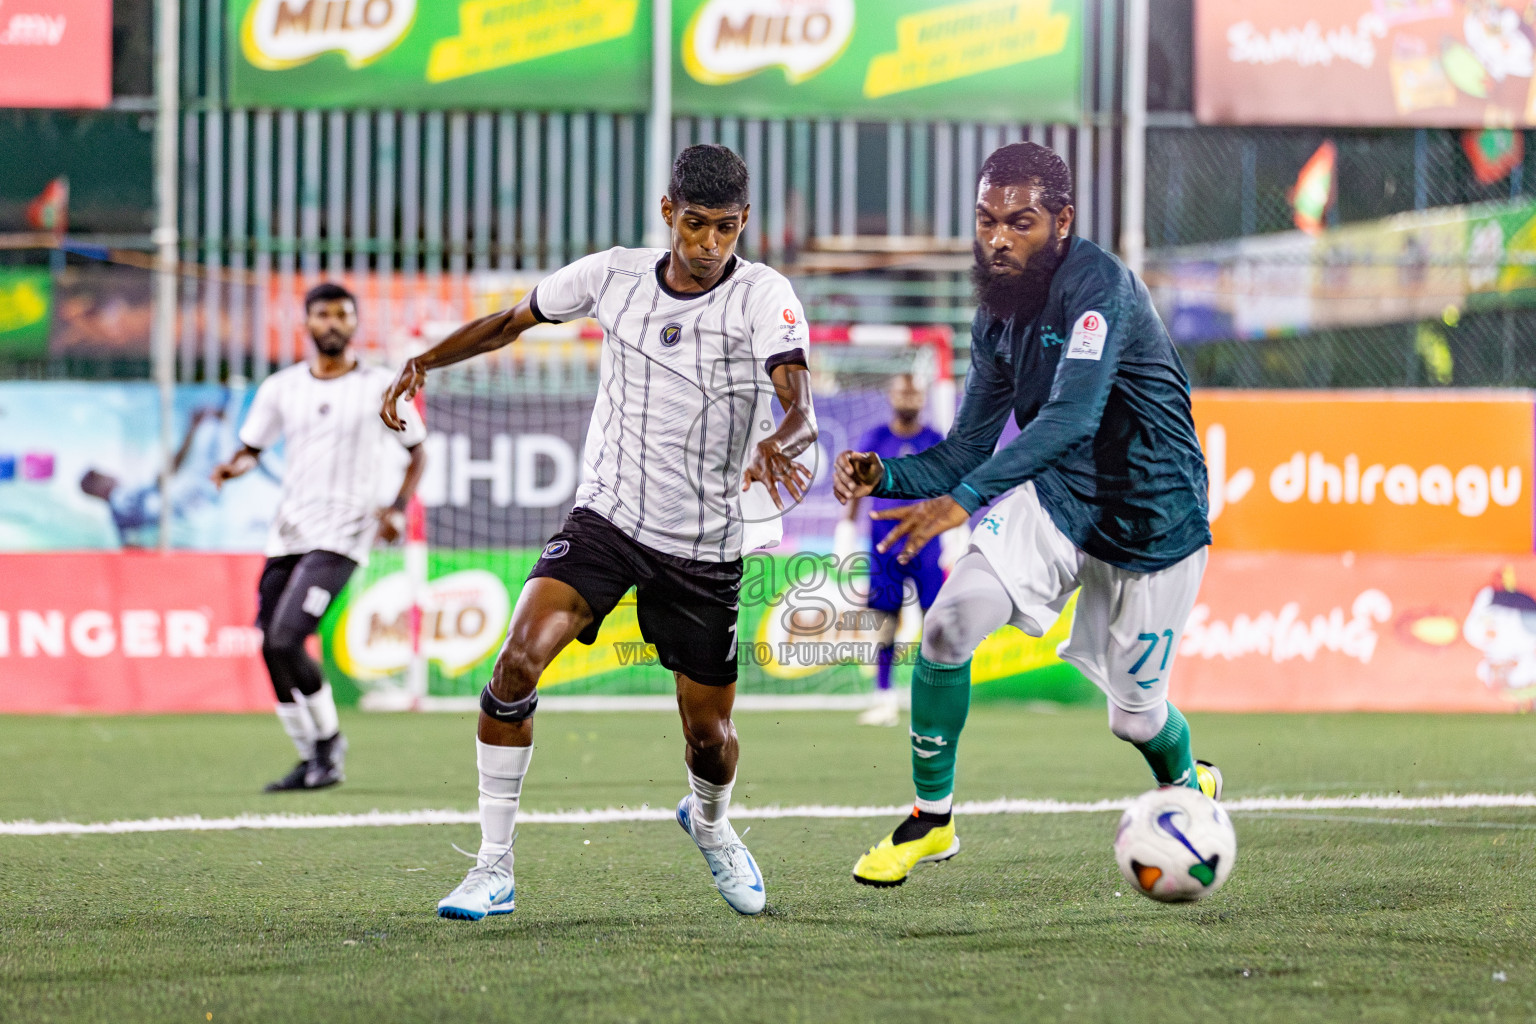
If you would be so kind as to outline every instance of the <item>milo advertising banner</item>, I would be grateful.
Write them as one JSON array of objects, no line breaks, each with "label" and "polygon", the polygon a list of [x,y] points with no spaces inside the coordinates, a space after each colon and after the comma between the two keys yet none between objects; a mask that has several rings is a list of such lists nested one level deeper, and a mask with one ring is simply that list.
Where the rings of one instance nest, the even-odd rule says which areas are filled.
[{"label": "milo advertising banner", "polygon": [[649,96],[650,6],[638,0],[231,0],[228,6],[228,36],[231,41],[229,99],[235,105],[303,107],[520,108],[631,111],[645,108]]},{"label": "milo advertising banner", "polygon": [[[738,652],[739,692],[746,694],[856,694],[869,692],[876,666],[875,647],[879,617],[866,609],[868,566],[839,567],[831,555],[801,552],[788,555],[761,553],[747,558],[741,597]],[[421,645],[429,665],[429,693],[435,697],[473,697],[481,691],[501,645],[521,585],[540,553],[538,548],[431,552],[428,583],[422,602]],[[321,626],[328,678],[339,685],[338,698],[351,699],[349,680],[360,694],[398,688],[411,658],[411,588],[398,552],[379,553],[334,605]],[[620,695],[671,694],[676,685],[641,636],[633,591],[610,613],[591,647],[573,642],[540,678],[541,691],[562,695]],[[1054,629],[1037,640],[1008,627],[985,641],[972,662],[973,683],[991,695],[1073,702],[1099,699],[1090,683],[1056,656],[1056,647],[1066,639],[1071,619],[1071,605]],[[910,599],[897,638],[897,682],[907,681],[918,651],[920,617]]]},{"label": "milo advertising banner", "polygon": [[[1024,120],[1077,120],[1080,97],[1082,0],[883,0],[675,0],[673,7],[674,110],[679,114],[763,117],[836,116]],[[231,0],[227,11],[231,46],[229,100],[236,105],[303,107],[368,107],[641,111],[649,106],[653,12],[647,0]]]},{"label": "milo advertising banner", "polygon": [[973,0],[941,4],[928,0],[883,0],[879,3],[842,0],[681,0],[674,4],[674,109],[679,113],[700,115],[893,117],[1060,121],[1077,120],[1080,108],[1082,0]]}]

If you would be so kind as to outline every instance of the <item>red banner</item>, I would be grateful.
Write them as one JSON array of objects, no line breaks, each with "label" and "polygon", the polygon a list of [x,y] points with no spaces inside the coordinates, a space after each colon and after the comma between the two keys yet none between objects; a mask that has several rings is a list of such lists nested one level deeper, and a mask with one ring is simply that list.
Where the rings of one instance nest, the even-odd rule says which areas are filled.
[{"label": "red banner", "polygon": [[10,0],[0,6],[0,107],[69,108],[104,108],[111,103],[111,64],[112,0]]},{"label": "red banner", "polygon": [[1389,711],[1470,712],[1530,708],[1536,694],[1536,561],[1530,556],[1309,555],[1289,553],[1239,553],[1213,550],[1202,588],[1182,640],[1170,698],[1181,707],[1196,710],[1248,712]]},{"label": "red banner", "polygon": [[115,553],[0,554],[0,713],[131,713],[264,711],[273,707],[273,696],[260,654],[261,636],[254,626],[256,585],[263,561],[260,555]]}]

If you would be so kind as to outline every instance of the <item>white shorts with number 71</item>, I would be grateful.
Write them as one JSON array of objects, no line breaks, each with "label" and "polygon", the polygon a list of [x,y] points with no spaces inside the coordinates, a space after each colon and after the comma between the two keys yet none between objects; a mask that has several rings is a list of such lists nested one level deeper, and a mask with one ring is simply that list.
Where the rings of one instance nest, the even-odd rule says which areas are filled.
[{"label": "white shorts with number 71", "polygon": [[1208,555],[1204,546],[1169,568],[1141,574],[1109,565],[1083,552],[1056,526],[1038,500],[1033,482],[1026,482],[992,508],[972,533],[971,547],[983,555],[1010,595],[1014,606],[1010,623],[1032,636],[1043,636],[1054,624],[1074,592],[1080,589],[1069,639],[1057,650],[1063,660],[1077,667],[1121,710],[1135,712],[1153,709],[1165,701],[1185,623],[1197,597]]}]

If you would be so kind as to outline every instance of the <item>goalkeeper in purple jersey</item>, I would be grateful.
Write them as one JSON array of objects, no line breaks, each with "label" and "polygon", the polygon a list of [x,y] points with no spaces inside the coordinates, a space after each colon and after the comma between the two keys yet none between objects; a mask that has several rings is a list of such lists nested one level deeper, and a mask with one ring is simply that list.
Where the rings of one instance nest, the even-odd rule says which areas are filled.
[{"label": "goalkeeper in purple jersey", "polygon": [[[907,565],[898,560],[899,551],[881,552],[878,546],[895,524],[889,520],[873,519],[870,524],[868,609],[882,613],[876,646],[877,668],[876,702],[860,717],[859,724],[889,726],[898,724],[897,700],[892,685],[895,638],[908,579],[915,584],[919,606],[925,612],[933,603],[944,580],[939,538],[929,541]],[[926,397],[909,373],[895,376],[887,393],[893,414],[889,422],[868,430],[859,440],[859,450],[892,460],[916,454],[942,441],[944,436],[920,420]],[[841,561],[851,556],[856,543],[861,499],[850,500],[838,532],[837,553]],[[907,503],[901,499],[871,498],[876,512]]]}]

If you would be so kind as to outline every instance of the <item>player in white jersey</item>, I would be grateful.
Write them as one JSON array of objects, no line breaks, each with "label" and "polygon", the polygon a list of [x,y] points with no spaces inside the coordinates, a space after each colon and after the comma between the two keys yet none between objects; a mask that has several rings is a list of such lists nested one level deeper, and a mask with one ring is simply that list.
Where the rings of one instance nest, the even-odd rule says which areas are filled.
[{"label": "player in white jersey", "polygon": [[[677,819],[702,851],[721,896],[740,914],[759,914],[766,905],[762,873],[726,818],[739,754],[731,713],[735,691],[737,605],[744,553],[773,540],[783,508],[780,483],[795,502],[803,498],[811,473],[793,460],[816,440],[806,355],[808,333],[800,303],[781,274],[734,254],[749,213],[747,167],[721,145],[688,147],[677,159],[660,211],[670,228],[670,249],[613,249],[583,258],[547,277],[514,309],[469,324],[405,366],[383,402],[383,419],[395,428],[397,403],[422,388],[428,371],[504,346],[536,324],[594,317],[604,329],[599,392],[585,446],[584,479],[565,527],[549,541],[522,591],[489,684],[482,693],[477,745],[482,839],[476,866],[437,908],[443,917],[474,920],[514,910],[512,838],[522,783],[530,761],[537,682],[542,672],[573,639],[592,644],[604,618],[632,586],[637,590],[638,626],[676,678],[690,790],[677,807]],[[784,416],[775,426],[770,402],[776,394]]]},{"label": "player in white jersey", "polygon": [[[424,468],[424,427],[419,417],[403,406],[397,413],[402,429],[390,431],[377,418],[378,402],[394,376],[384,368],[362,366],[349,347],[358,324],[355,297],[337,284],[320,284],[306,295],[306,326],[316,347],[313,359],[276,372],[260,385],[238,436],[244,447],[212,474],[217,486],[256,467],[262,451],[283,439],[287,463],[278,509],[268,531],[267,560],[258,587],[258,627],[263,631],[263,654],[277,697],[277,713],[301,760],[286,776],[267,785],[267,791],[322,788],[343,781],[346,742],[340,731],[331,689],[304,643],[358,565],[366,564],[375,536],[392,543],[404,532],[404,511]],[[410,459],[392,504],[380,508],[379,495],[392,446],[407,449]]]}]

